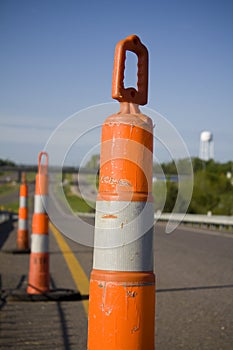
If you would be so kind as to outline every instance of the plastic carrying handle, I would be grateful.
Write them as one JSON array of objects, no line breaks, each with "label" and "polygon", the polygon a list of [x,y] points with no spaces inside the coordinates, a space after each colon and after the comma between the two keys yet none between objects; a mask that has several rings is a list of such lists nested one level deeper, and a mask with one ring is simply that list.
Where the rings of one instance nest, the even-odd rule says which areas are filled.
[{"label": "plastic carrying handle", "polygon": [[[48,153],[46,152],[40,152],[38,158],[38,173],[41,174],[47,174],[48,172]],[[46,158],[45,159],[45,163],[43,165],[42,162],[42,157]]]},{"label": "plastic carrying handle", "polygon": [[[148,51],[146,47],[142,44],[139,38],[135,35],[132,35],[119,42],[116,46],[114,60],[114,64],[112,84],[112,97],[120,102],[129,102],[141,105],[145,105],[147,103],[148,93]],[[133,52],[137,55],[138,59],[138,70],[137,91],[134,87],[126,88],[124,86],[124,76],[126,53],[127,50]]]}]

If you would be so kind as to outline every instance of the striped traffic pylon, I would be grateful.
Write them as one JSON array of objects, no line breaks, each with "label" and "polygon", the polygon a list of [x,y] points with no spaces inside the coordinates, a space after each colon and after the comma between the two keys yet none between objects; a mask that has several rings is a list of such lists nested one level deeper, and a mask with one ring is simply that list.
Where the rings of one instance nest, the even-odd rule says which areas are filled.
[{"label": "striped traffic pylon", "polygon": [[24,171],[22,174],[21,181],[19,199],[18,221],[17,244],[17,249],[20,251],[28,251],[29,249],[28,228],[28,187],[26,178],[26,174]]},{"label": "striped traffic pylon", "polygon": [[[147,103],[148,59],[148,51],[137,36],[133,35],[118,43],[115,54],[113,77],[113,97],[120,101],[120,112],[107,118],[104,123],[102,129],[99,188],[96,206],[95,235],[93,267],[90,280],[89,303],[88,338],[88,350],[153,350],[155,333],[155,276],[153,272],[153,225],[154,209],[152,193],[152,176],[153,126],[150,118],[140,113],[138,105]],[[126,50],[133,51],[138,57],[138,90],[131,88],[125,89],[123,83],[125,54]]]},{"label": "striped traffic pylon", "polygon": [[[49,264],[48,241],[48,216],[46,212],[48,195],[48,154],[45,152],[40,152],[38,160],[38,173],[36,176],[36,182],[34,204],[34,212],[32,222],[31,249],[29,268],[28,282],[27,293],[32,294],[41,294],[49,291]],[[45,158],[45,164],[42,164],[42,157]]]}]

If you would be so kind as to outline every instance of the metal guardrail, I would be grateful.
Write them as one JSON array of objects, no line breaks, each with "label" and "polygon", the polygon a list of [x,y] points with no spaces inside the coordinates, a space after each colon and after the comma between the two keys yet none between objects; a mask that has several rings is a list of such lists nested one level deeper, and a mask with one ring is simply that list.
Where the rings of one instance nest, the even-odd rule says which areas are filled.
[{"label": "metal guardrail", "polygon": [[10,215],[12,215],[7,211],[1,211],[0,214],[0,223],[2,223],[9,220],[10,219]]},{"label": "metal guardrail", "polygon": [[[217,227],[226,227],[233,230],[233,216],[208,215],[194,214],[190,214],[166,213],[158,213],[160,212],[154,214],[154,219],[157,221],[162,221],[179,222],[185,224],[189,224],[204,225],[212,227],[216,226]],[[10,219],[16,220],[19,216],[17,214],[6,211],[0,211],[0,224]],[[84,217],[94,218],[96,213],[85,213],[79,212],[75,214]]]},{"label": "metal guardrail", "polygon": [[233,228],[233,216],[208,215],[193,214],[189,214],[167,213],[155,213],[155,219],[161,221],[168,221],[185,223],[201,225],[212,226]]},{"label": "metal guardrail", "polygon": [[12,220],[14,221],[18,219],[18,214],[11,212],[7,210],[0,210],[0,224],[1,224],[7,221]]},{"label": "metal guardrail", "polygon": [[[192,224],[196,225],[220,228],[224,227],[226,228],[233,229],[233,216],[208,215],[194,214],[189,214],[167,213],[159,213],[159,212],[154,214],[154,219],[157,221],[162,221],[166,222],[167,221],[185,224]],[[92,213],[83,213],[80,212],[75,214],[81,216],[85,217],[94,218],[96,214]]]}]

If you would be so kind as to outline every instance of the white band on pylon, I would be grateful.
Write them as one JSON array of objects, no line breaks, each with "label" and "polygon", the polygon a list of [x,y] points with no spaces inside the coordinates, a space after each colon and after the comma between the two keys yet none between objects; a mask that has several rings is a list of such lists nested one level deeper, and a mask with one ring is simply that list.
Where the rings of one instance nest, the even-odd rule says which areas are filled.
[{"label": "white band on pylon", "polygon": [[28,230],[28,220],[26,219],[18,219],[18,229],[21,230]]},{"label": "white band on pylon", "polygon": [[36,253],[47,253],[48,251],[49,242],[48,235],[36,234],[33,233],[31,236],[31,252]]},{"label": "white band on pylon", "polygon": [[19,202],[19,206],[20,208],[27,207],[27,197],[21,196],[20,197]]},{"label": "white band on pylon", "polygon": [[131,202],[109,201],[96,201],[96,207],[94,256],[93,267],[96,269],[118,271],[153,271],[153,240],[154,208],[154,204],[150,202]]},{"label": "white band on pylon", "polygon": [[48,197],[47,195],[35,195],[34,198],[34,213],[46,213],[47,209]]}]

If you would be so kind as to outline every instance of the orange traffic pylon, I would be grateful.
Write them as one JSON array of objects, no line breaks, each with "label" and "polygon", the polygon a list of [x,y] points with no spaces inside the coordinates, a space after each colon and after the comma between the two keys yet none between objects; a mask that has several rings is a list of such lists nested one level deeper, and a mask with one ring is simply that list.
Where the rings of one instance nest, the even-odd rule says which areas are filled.
[{"label": "orange traffic pylon", "polygon": [[[107,118],[102,126],[102,138],[100,164],[99,190],[96,205],[94,253],[93,269],[90,277],[88,336],[88,350],[154,350],[155,324],[155,276],[153,272],[153,225],[154,209],[152,192],[152,175],[153,127],[151,119],[140,112],[138,105],[147,103],[148,73],[148,51],[137,36],[133,35],[119,42],[116,47],[114,63],[112,96],[120,102],[120,112]],[[123,84],[124,74],[124,64],[126,50],[134,52],[138,57],[138,90],[131,88],[125,89]]]},{"label": "orange traffic pylon", "polygon": [[22,251],[29,251],[28,227],[28,187],[26,177],[26,173],[23,172],[22,175],[20,189],[19,201],[18,220],[17,244],[17,250]]},{"label": "orange traffic pylon", "polygon": [[[47,207],[48,191],[48,154],[45,152],[40,152],[38,160],[38,173],[36,176],[36,183],[34,205],[34,212],[32,222],[31,249],[30,259],[29,266],[29,271],[27,293],[32,294],[41,294],[49,291],[49,285],[50,281],[49,276],[49,264],[48,241],[48,216],[46,212]],[[45,164],[42,164],[42,157],[46,158],[45,159]]]}]

